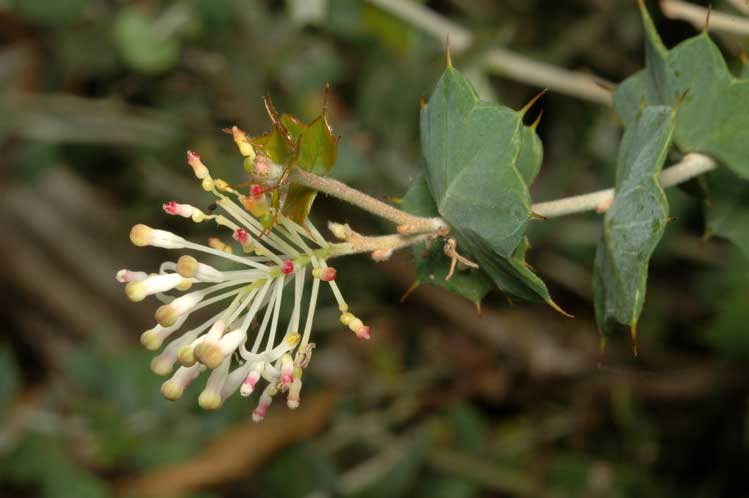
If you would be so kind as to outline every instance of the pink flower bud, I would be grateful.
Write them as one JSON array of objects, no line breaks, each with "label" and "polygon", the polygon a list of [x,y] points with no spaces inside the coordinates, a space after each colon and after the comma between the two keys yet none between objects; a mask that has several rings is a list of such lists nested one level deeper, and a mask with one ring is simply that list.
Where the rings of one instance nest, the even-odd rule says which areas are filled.
[{"label": "pink flower bud", "polygon": [[264,369],[264,362],[259,362],[253,366],[252,369],[243,382],[240,388],[240,396],[246,397],[250,395],[254,391],[255,387],[261,376]]},{"label": "pink flower bud", "polygon": [[302,387],[301,375],[295,375],[294,379],[289,388],[287,398],[287,406],[291,409],[295,409],[299,407],[300,403],[300,395]]},{"label": "pink flower bud", "polygon": [[167,214],[175,215],[177,210],[177,205],[176,201],[173,200],[163,204],[162,207]]},{"label": "pink flower bud", "polygon": [[132,281],[140,281],[146,279],[148,276],[148,274],[144,272],[139,272],[131,271],[126,269],[122,269],[117,272],[116,276],[116,280],[121,283],[128,283]]},{"label": "pink flower bud", "polygon": [[192,217],[194,210],[195,210],[193,206],[186,204],[180,204],[173,200],[162,205],[163,210],[168,214],[173,215],[178,215],[183,217],[188,218]]},{"label": "pink flower bud", "polygon": [[248,232],[243,228],[239,228],[234,231],[233,237],[236,241],[242,245],[244,245],[248,244],[250,240]]},{"label": "pink flower bud", "polygon": [[312,272],[313,278],[318,278],[322,280],[327,282],[334,281],[337,273],[335,268],[331,267],[327,267],[325,268],[315,268]]},{"label": "pink flower bud", "polygon": [[358,338],[365,340],[369,340],[371,337],[371,330],[369,326],[365,325],[362,326],[362,327],[358,329],[355,333]]},{"label": "pink flower bud", "polygon": [[280,267],[281,271],[284,275],[292,274],[295,270],[295,266],[294,264],[291,260],[287,259],[282,262],[282,263]]},{"label": "pink flower bud", "polygon": [[263,421],[267,413],[268,408],[271,404],[260,401],[257,406],[253,412],[252,416],[253,422],[259,423],[259,422]]},{"label": "pink flower bud", "polygon": [[253,418],[252,416],[254,422],[260,422],[264,419],[268,409],[272,402],[272,398],[278,391],[273,384],[269,384],[264,390],[260,397],[259,402],[256,408],[253,413]]},{"label": "pink flower bud", "polygon": [[265,193],[265,191],[264,187],[258,184],[252,184],[250,188],[250,193],[253,198],[257,198]]},{"label": "pink flower bud", "polygon": [[247,397],[253,392],[256,385],[260,377],[256,375],[252,371],[246,378],[243,382],[240,388],[240,393],[243,397]]},{"label": "pink flower bud", "polygon": [[195,152],[188,150],[187,153],[187,159],[188,165],[192,167],[195,175],[198,179],[202,180],[209,177],[209,172],[207,168],[203,163],[199,154]]},{"label": "pink flower bud", "polygon": [[294,376],[293,374],[294,368],[293,360],[290,354],[287,353],[282,356],[281,360],[280,383],[284,386],[289,386],[293,382]]}]

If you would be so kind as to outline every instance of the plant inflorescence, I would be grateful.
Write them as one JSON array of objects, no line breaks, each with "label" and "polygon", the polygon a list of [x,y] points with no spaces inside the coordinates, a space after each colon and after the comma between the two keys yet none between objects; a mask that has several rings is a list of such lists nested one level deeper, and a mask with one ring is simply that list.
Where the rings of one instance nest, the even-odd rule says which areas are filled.
[{"label": "plant inflorescence", "polygon": [[[594,209],[603,215],[603,234],[596,250],[593,279],[596,318],[604,347],[606,338],[620,327],[628,328],[637,354],[637,324],[645,302],[649,261],[670,220],[665,188],[700,176],[708,234],[727,237],[749,254],[749,230],[743,208],[749,203],[749,65],[735,78],[706,31],[668,50],[661,41],[645,8],[640,4],[646,36],[646,67],[619,85],[613,94],[614,106],[625,128],[618,153],[614,188],[550,202],[533,203],[529,190],[541,167],[544,148],[536,132],[538,121],[526,126],[524,118],[535,99],[519,111],[481,101],[471,84],[452,64],[448,49],[446,69],[428,101],[422,103],[420,119],[423,176],[415,181],[397,208],[327,177],[336,162],[338,142],[328,123],[325,104],[319,117],[308,123],[276,111],[268,97],[264,100],[272,130],[255,138],[236,127],[230,129],[251,179],[245,184],[233,185],[212,176],[198,154],[188,151],[187,161],[205,191],[214,195],[218,211],[206,213],[190,204],[164,203],[165,212],[197,222],[213,222],[234,240],[228,243],[216,236],[203,246],[166,231],[136,224],[130,235],[135,245],[195,251],[233,266],[224,270],[186,254],[162,265],[157,274],[123,270],[117,276],[134,302],[153,294],[164,303],[156,310],[156,326],[141,335],[147,349],[158,350],[167,338],[177,335],[152,362],[152,369],[163,376],[180,367],[161,388],[165,398],[178,399],[188,384],[207,369],[211,373],[198,401],[203,408],[216,409],[235,392],[248,396],[262,378],[266,383],[252,418],[262,420],[274,396],[285,392],[289,408],[299,406],[302,375],[312,355],[311,333],[319,287],[327,284],[338,302],[341,323],[362,339],[370,338],[371,328],[351,313],[335,281],[336,271],[328,262],[334,258],[366,251],[376,262],[388,259],[397,250],[410,247],[414,250],[419,283],[437,284],[478,304],[495,287],[513,300],[545,303],[567,316],[552,298],[545,283],[526,262],[528,225],[534,221]],[[393,235],[367,237],[336,221],[328,224],[335,241],[327,241],[307,217],[318,192],[332,195],[395,224]],[[194,310],[228,301],[211,319],[180,333]],[[291,296],[291,318],[281,325],[281,306],[285,296]],[[663,170],[670,153],[682,155],[676,164]]]}]

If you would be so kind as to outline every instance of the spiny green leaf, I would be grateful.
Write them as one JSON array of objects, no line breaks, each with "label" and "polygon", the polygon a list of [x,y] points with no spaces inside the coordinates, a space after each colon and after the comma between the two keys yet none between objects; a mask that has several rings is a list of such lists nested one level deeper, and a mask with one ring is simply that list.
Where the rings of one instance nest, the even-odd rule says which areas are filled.
[{"label": "spiny green leaf", "polygon": [[521,245],[511,257],[507,258],[497,255],[484,241],[473,239],[463,239],[460,235],[456,234],[459,246],[465,248],[470,255],[479,263],[481,269],[491,277],[497,287],[511,298],[531,302],[545,302],[558,311],[566,315],[552,299],[545,284],[531,269],[524,260],[525,246]]},{"label": "spiny green leaf", "polygon": [[663,106],[649,106],[644,109],[636,121],[625,132],[618,154],[615,191],[617,196],[604,217],[604,233],[596,251],[593,280],[597,324],[602,334],[606,337],[614,328],[616,323],[629,326],[635,341],[637,321],[642,310],[645,296],[649,260],[665,229],[668,219],[668,202],[659,181],[659,176],[670,146],[675,124],[675,113],[671,108]]},{"label": "spiny green leaf", "polygon": [[731,172],[721,168],[707,175],[707,180],[709,200],[705,209],[706,231],[707,236],[715,235],[726,238],[738,246],[745,256],[749,258],[749,182],[743,181]]},{"label": "spiny green leaf", "polygon": [[499,254],[509,257],[523,238],[531,210],[531,202],[527,187],[515,164],[520,151],[522,116],[509,108],[480,102],[470,83],[452,67],[447,67],[428,103],[421,111],[421,137],[423,153],[426,160],[426,178],[441,216],[467,238],[480,238]]},{"label": "spiny green leaf", "polygon": [[674,142],[685,152],[701,152],[717,158],[742,177],[749,178],[749,156],[746,152],[746,145],[749,141],[749,80],[736,79],[730,72],[718,48],[706,32],[684,41],[669,51],[665,49],[654,27],[647,11],[643,7],[642,12],[646,35],[646,69],[625,80],[617,89],[614,95],[615,108],[627,126],[634,121],[641,104],[673,106],[682,96],[686,94],[676,119]]},{"label": "spiny green leaf", "polygon": [[534,274],[524,261],[524,250],[517,251],[525,237],[526,227],[531,215],[531,202],[528,187],[538,172],[542,157],[541,143],[532,127],[525,127],[522,122],[523,113],[501,106],[481,102],[471,84],[452,66],[448,66],[428,102],[421,110],[421,138],[427,183],[439,213],[449,224],[458,243],[458,250],[466,252],[503,292],[514,298],[531,301],[544,301],[558,309],[551,299],[545,284]]},{"label": "spiny green leaf", "polygon": [[[450,261],[442,249],[442,241],[434,240],[428,252],[424,243],[415,245],[413,252],[416,261],[417,279],[417,284],[427,283],[440,286],[471,301],[477,306],[494,285],[489,276],[480,269],[472,270],[456,271],[450,279],[446,280],[450,265]],[[401,207],[408,212],[417,216],[432,217],[438,215],[437,209],[431,196],[425,178],[419,177],[411,186],[402,201]]]}]

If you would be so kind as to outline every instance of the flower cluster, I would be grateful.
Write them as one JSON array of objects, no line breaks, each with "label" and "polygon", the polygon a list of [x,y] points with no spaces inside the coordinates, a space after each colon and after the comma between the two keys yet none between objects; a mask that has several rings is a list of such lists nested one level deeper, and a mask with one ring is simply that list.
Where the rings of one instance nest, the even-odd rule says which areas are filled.
[{"label": "flower cluster", "polygon": [[[164,212],[200,223],[210,220],[231,233],[233,242],[226,243],[219,238],[210,238],[207,245],[192,242],[173,233],[139,224],[131,228],[130,239],[134,245],[201,252],[203,262],[188,254],[162,264],[157,274],[122,269],[116,279],[125,284],[125,293],[135,303],[153,295],[163,303],[155,312],[156,325],[142,334],[141,342],[149,350],[158,350],[167,339],[177,335],[151,362],[152,371],[160,375],[169,375],[178,363],[177,371],[161,387],[162,394],[171,401],[180,398],[187,386],[206,370],[211,372],[198,399],[201,408],[214,410],[238,390],[242,396],[249,396],[263,378],[266,382],[252,416],[254,421],[262,421],[273,398],[277,393],[286,393],[287,405],[293,409],[299,406],[303,372],[309,363],[314,345],[310,339],[320,284],[328,285],[336,298],[341,314],[341,322],[362,339],[369,339],[371,329],[351,313],[335,281],[337,271],[326,263],[327,259],[341,254],[341,244],[329,244],[308,219],[301,225],[282,215],[262,186],[253,184],[245,196],[220,179],[214,179],[198,154],[188,151],[186,159],[205,190],[215,195],[218,212],[205,212],[194,206],[170,201],[163,205]],[[199,309],[223,302],[229,303],[205,322],[183,331],[190,315]],[[283,298],[292,295],[291,317],[282,334],[279,322]],[[302,329],[303,303],[307,280],[312,280]],[[217,269],[210,259],[234,264],[232,269]],[[247,143],[239,140],[240,150],[247,157]],[[274,223],[263,223],[269,216]],[[235,128],[235,137],[242,132]]]}]

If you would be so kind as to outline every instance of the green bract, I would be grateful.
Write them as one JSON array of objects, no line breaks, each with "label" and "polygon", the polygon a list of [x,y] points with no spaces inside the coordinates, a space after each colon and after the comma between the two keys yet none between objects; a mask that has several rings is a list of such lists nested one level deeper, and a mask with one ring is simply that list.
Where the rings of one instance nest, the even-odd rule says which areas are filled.
[{"label": "green bract", "polygon": [[[531,202],[528,187],[538,173],[542,158],[542,147],[533,127],[524,126],[522,119],[526,108],[518,112],[503,106],[481,102],[472,85],[449,64],[430,98],[421,111],[421,131],[422,151],[425,161],[425,178],[436,212],[451,226],[451,234],[458,240],[458,249],[479,264],[480,270],[472,273],[469,290],[457,292],[477,303],[489,289],[486,283],[489,279],[510,297],[530,301],[544,301],[556,308],[543,281],[532,272],[524,261],[526,228],[531,215]],[[439,284],[455,290],[458,285],[443,281],[449,264],[448,258],[432,250],[419,265],[419,281]]]},{"label": "green bract", "polygon": [[[251,139],[251,143],[257,147],[274,162],[289,167],[298,167],[319,175],[327,175],[332,169],[337,159],[338,147],[338,138],[334,137],[327,121],[325,104],[320,115],[308,124],[289,114],[278,115],[266,96],[266,104],[273,126],[271,131],[263,135]],[[301,225],[309,213],[317,191],[291,182],[289,183],[282,208],[282,213]]]},{"label": "green bract", "polygon": [[614,202],[605,214],[603,236],[597,248],[594,267],[594,289],[596,316],[599,328],[604,336],[611,332],[617,323],[629,326],[635,340],[637,322],[644,304],[649,260],[665,229],[668,219],[668,202],[659,181],[659,176],[669,150],[674,129],[675,111],[666,106],[650,106],[645,108],[624,134],[618,156]]}]

